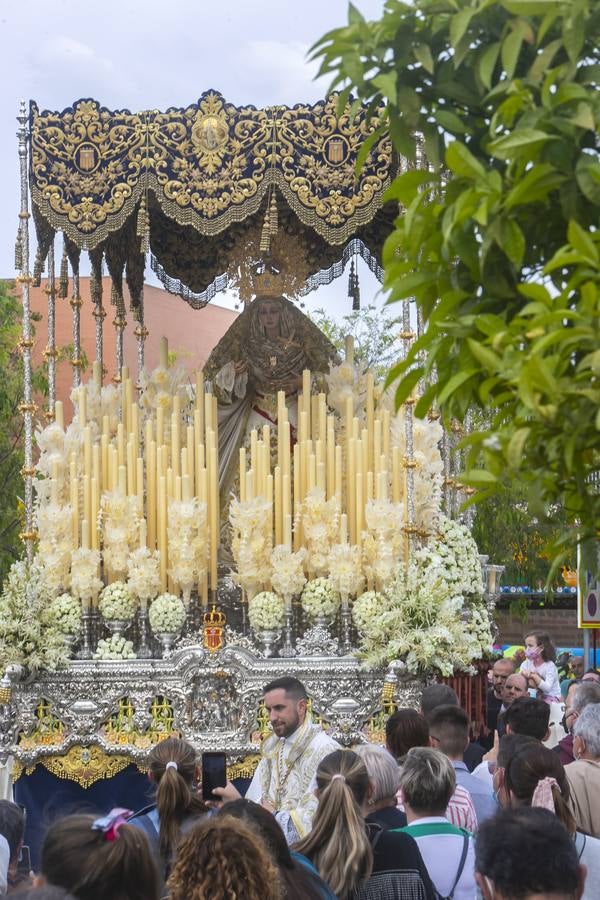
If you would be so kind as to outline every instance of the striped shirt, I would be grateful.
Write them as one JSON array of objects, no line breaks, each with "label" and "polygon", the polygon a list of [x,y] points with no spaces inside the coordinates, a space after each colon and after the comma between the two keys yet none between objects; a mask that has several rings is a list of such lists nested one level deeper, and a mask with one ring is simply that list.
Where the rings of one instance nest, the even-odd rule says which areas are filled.
[{"label": "striped shirt", "polygon": [[[475,808],[468,790],[457,783],[454,793],[450,799],[445,816],[454,826],[465,829],[473,834],[477,831],[477,818]],[[404,812],[403,800],[401,790],[397,792],[397,807]]]}]

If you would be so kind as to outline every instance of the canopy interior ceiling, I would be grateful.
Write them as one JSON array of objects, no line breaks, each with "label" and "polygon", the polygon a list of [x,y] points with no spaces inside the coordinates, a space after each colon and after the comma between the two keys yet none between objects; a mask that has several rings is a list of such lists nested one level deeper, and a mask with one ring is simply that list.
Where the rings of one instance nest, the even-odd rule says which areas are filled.
[{"label": "canopy interior ceiling", "polygon": [[41,111],[33,101],[30,108],[31,145],[30,182],[38,244],[35,276],[39,278],[50,245],[57,231],[64,233],[65,251],[76,272],[81,250],[89,250],[94,281],[98,282],[105,262],[114,282],[113,303],[123,308],[122,278],[126,277],[133,307],[139,306],[144,277],[144,230],[148,231],[152,266],[165,286],[198,308],[204,306],[227,282],[249,246],[257,246],[267,210],[278,220],[276,231],[288,241],[302,265],[303,293],[338,276],[352,253],[360,253],[379,278],[382,246],[398,208],[382,201],[397,162],[386,134],[375,141],[357,178],[354,166],[362,144],[379,123],[377,113],[369,122],[363,106],[351,116],[349,107],[338,117],[336,95],[310,106],[256,108],[234,106],[215,91],[208,91],[190,107],[134,113],[108,110],[92,99],[82,99],[61,112]]}]

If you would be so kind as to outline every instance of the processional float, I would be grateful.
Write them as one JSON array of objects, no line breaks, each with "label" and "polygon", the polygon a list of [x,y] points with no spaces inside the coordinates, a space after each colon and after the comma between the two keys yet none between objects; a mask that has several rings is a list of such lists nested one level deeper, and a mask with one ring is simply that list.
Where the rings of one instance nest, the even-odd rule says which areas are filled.
[{"label": "processional float", "polygon": [[[65,668],[24,677],[23,666],[9,666],[0,686],[4,755],[13,754],[20,769],[42,764],[85,785],[143,757],[150,744],[178,732],[205,749],[226,749],[241,773],[250,769],[267,724],[260,709],[261,686],[275,676],[294,673],[308,685],[314,712],[346,744],[378,732],[394,703],[414,704],[423,678],[470,664],[491,641],[480,563],[473,543],[471,555],[446,568],[441,595],[438,557],[455,551],[466,536],[451,525],[462,500],[455,430],[442,429],[434,413],[424,424],[413,419],[413,397],[398,412],[373,373],[355,363],[350,339],[343,358],[286,296],[296,300],[350,268],[349,294],[359,307],[358,255],[381,280],[381,250],[399,209],[383,198],[401,165],[386,135],[374,142],[357,172],[357,157],[379,120],[363,108],[338,110],[336,96],[311,106],[236,107],[212,90],[184,109],[113,112],[86,98],[60,113],[22,107],[18,120],[21,197],[16,255],[23,309],[25,528],[21,579],[43,592],[73,651]],[[237,287],[245,309],[192,382],[179,370],[162,335],[160,365],[145,371],[144,273],[147,260],[163,285],[199,311],[224,287]],[[46,284],[48,404],[38,413],[32,387],[30,285]],[[56,399],[55,304],[72,306],[73,421],[66,426],[62,403]],[[89,254],[96,357],[88,381],[82,376],[80,268],[82,250]],[[422,325],[405,300],[398,321],[399,355],[406,354]],[[124,367],[123,342],[128,317],[133,319],[138,365],[135,374]],[[109,306],[116,335],[116,359],[105,359],[103,336]],[[31,269],[29,219],[34,221],[38,249]],[[495,590],[496,567],[487,567],[487,596]],[[111,276],[110,299],[102,295],[104,265]],[[432,665],[431,640],[445,646]],[[356,658],[357,639],[371,667]]]}]

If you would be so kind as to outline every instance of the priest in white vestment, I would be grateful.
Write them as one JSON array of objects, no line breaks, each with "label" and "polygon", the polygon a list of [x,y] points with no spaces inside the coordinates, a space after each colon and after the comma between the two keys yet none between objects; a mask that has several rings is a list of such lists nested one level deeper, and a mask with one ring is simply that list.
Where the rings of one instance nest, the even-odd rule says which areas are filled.
[{"label": "priest in white vestment", "polygon": [[[261,804],[273,813],[285,833],[288,843],[292,844],[309,833],[318,803],[315,793],[317,768],[322,759],[340,747],[320,726],[313,724],[307,712],[307,693],[301,682],[293,677],[284,677],[269,683],[264,690],[264,701],[274,733],[263,742],[261,758],[245,798]],[[240,796],[233,785],[229,784],[224,788],[217,788],[213,791],[225,801],[235,799]]]}]

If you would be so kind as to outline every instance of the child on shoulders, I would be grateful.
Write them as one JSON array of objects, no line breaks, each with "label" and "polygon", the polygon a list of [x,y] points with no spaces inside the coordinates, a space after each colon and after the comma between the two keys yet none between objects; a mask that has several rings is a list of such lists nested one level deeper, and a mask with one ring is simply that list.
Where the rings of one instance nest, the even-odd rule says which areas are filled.
[{"label": "child on shoulders", "polygon": [[525,659],[520,668],[520,673],[527,678],[529,688],[536,691],[539,697],[549,704],[562,702],[558,671],[555,663],[556,651],[548,635],[538,631],[532,631],[525,636]]}]

